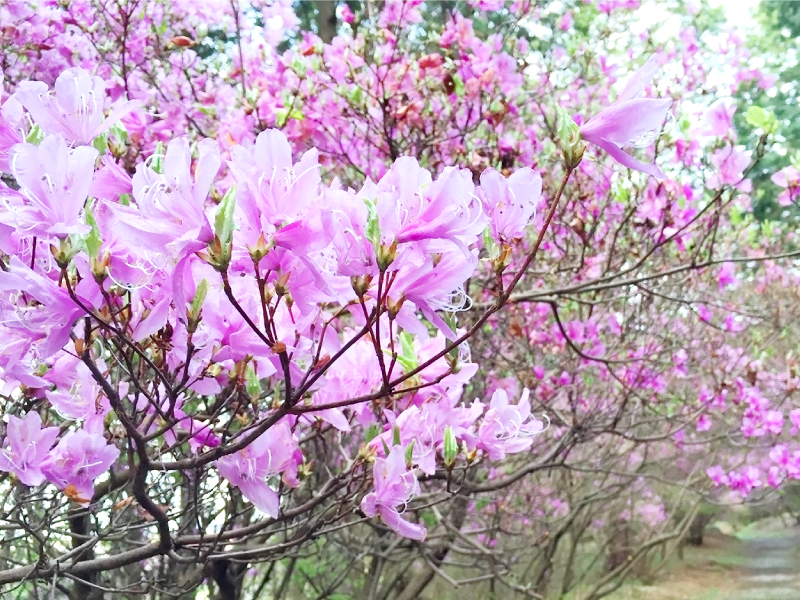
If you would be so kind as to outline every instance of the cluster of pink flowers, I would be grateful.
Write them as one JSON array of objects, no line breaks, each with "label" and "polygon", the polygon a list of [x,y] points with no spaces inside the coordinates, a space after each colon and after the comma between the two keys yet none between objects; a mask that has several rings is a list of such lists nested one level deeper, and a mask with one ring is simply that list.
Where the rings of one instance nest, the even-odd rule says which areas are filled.
[{"label": "cluster of pink flowers", "polygon": [[[377,419],[364,402],[345,402],[356,390],[368,395],[437,354],[458,332],[454,316],[470,302],[462,286],[478,267],[477,248],[487,227],[502,245],[519,239],[539,200],[542,178],[527,168],[507,181],[492,169],[484,172],[478,189],[468,171],[448,166],[436,179],[413,158],[399,158],[377,183],[368,179],[359,190],[321,183],[317,151],[309,150],[295,162],[286,136],[275,129],[261,132],[251,147],[231,147],[227,181],[217,177],[223,163],[217,143],[202,139],[193,149],[186,138],[175,138],[128,176],[109,149],[126,136],[118,118],[137,108],[135,103],[107,101],[102,80],[74,67],[59,76],[52,91],[39,82],[21,83],[3,105],[3,127],[20,135],[6,140],[3,149],[19,189],[1,186],[3,234],[0,249],[11,258],[0,277],[4,343],[0,355],[7,390],[22,385],[42,397],[58,419],[75,426],[41,428],[40,413],[31,410],[22,421],[11,415],[0,467],[30,486],[50,481],[82,502],[91,500],[93,482],[116,461],[120,450],[103,436],[111,415],[129,412],[139,435],[162,439],[173,450],[186,441],[195,454],[228,442],[216,422],[196,417],[187,407],[199,397],[221,393],[230,373],[249,361],[256,381],[285,381],[310,393],[307,410],[286,416],[246,446],[215,461],[218,472],[267,515],[277,517],[281,503],[268,478],[279,475],[287,485],[297,485],[297,469],[305,460],[294,435],[296,424],[321,419],[342,432],[349,431],[354,417],[365,427]],[[489,405],[458,406],[461,389],[478,368],[465,356],[451,364],[441,357],[419,375],[430,383],[408,397],[399,415],[387,410],[387,436],[398,426],[404,448],[414,440],[411,463],[397,458],[399,449],[376,461],[376,492],[363,500],[366,515],[378,514],[397,532],[419,537],[425,529],[405,523],[394,510],[417,490],[413,466],[432,475],[449,426],[468,454],[496,459],[526,450],[543,425],[531,416],[526,390],[517,406],[498,390]],[[143,351],[164,340],[167,370],[181,375],[142,391],[123,381],[114,382],[113,408],[105,386],[111,369],[88,339],[89,329],[98,318]],[[376,362],[386,345],[404,347],[405,356]],[[342,339],[359,336],[349,323],[373,332],[344,351]],[[343,354],[323,377],[316,364],[337,353]],[[334,335],[324,335],[326,323],[336,320]],[[433,337],[421,316],[439,331]]]},{"label": "cluster of pink flowers", "polygon": [[[469,19],[457,14],[443,26],[437,51],[417,57],[400,51],[396,30],[421,21],[420,2],[389,2],[378,19],[380,35],[368,45],[363,36],[338,36],[328,46],[310,32],[282,56],[245,33],[251,51],[235,56],[229,75],[208,71],[194,49],[202,28],[152,43],[147,25],[133,25],[119,62],[160,65],[152,70],[115,75],[85,42],[85,69],[58,53],[12,66],[13,94],[0,96],[0,168],[16,185],[0,184],[0,367],[4,395],[36,400],[23,419],[9,413],[0,467],[30,487],[50,482],[81,503],[92,500],[94,482],[116,464],[125,438],[149,447],[151,460],[182,468],[181,460],[204,461],[266,516],[280,517],[282,485],[293,489],[313,461],[301,444],[308,431],[375,431],[363,444],[347,439],[348,460],[372,476],[372,488],[361,495],[361,512],[406,537],[423,540],[427,529],[401,515],[420,490],[420,479],[478,460],[500,460],[530,451],[545,423],[532,414],[531,399],[577,419],[612,415],[619,407],[589,381],[613,382],[655,405],[673,382],[692,378],[691,367],[711,347],[725,353],[718,390],[704,388],[677,411],[686,422],[661,432],[673,450],[685,451],[687,437],[714,433],[725,411],[737,406],[742,437],[775,440],[786,435],[785,409],[733,374],[746,359],[713,336],[701,341],[693,326],[738,333],[748,321],[730,308],[688,291],[679,317],[651,313],[648,325],[695,341],[680,350],[657,337],[626,345],[623,316],[611,311],[554,320],[552,300],[521,302],[513,309],[524,323],[526,342],[558,356],[579,350],[574,366],[532,366],[532,384],[489,387],[490,401],[463,397],[479,366],[468,351],[457,317],[473,303],[464,286],[472,276],[490,273],[499,286],[508,285],[531,236],[544,228],[550,191],[534,165],[543,146],[527,123],[551,116],[530,117],[519,65],[499,33],[479,40]],[[565,119],[560,137],[569,173],[581,177],[580,200],[568,203],[541,250],[555,261],[578,241],[589,249],[569,271],[568,291],[599,282],[615,269],[627,273],[629,263],[613,259],[614,244],[629,244],[627,256],[649,255],[667,273],[659,243],[686,260],[702,239],[703,193],[753,189],[745,175],[752,158],[737,142],[731,103],[719,102],[706,109],[703,128],[675,142],[677,159],[636,158],[625,149],[653,146],[675,101],[647,89],[666,53],[650,56],[611,103],[589,119]],[[707,470],[712,482],[742,492],[800,476],[795,450],[776,442],[763,465]],[[73,3],[69,19],[54,9],[32,16],[22,2],[0,9],[39,47],[55,28],[65,30],[96,15],[89,3]],[[597,147],[622,166],[645,173],[633,210],[626,211],[610,160],[581,161],[587,143]],[[665,176],[677,166],[700,167],[703,137],[714,140],[703,190]],[[268,47],[297,22],[286,1],[264,6]],[[719,295],[739,285],[738,264],[725,259],[707,269]],[[791,166],[773,175],[783,206],[796,201],[799,174]],[[647,508],[626,507],[626,520],[663,521],[663,503],[654,495]],[[583,87],[560,90],[542,69],[542,88],[585,110]],[[251,404],[217,405],[233,388],[247,390]],[[603,13],[636,7],[637,1],[608,0],[597,5]],[[167,19],[162,7],[148,5],[143,23]],[[417,134],[430,121],[439,124],[436,144]],[[143,364],[153,369],[146,387],[130,375]],[[601,95],[608,95],[613,69],[603,61]],[[175,9],[191,25],[196,10],[184,2]],[[471,1],[480,10],[500,10],[502,2]],[[616,238],[628,222],[637,228],[629,241]],[[561,32],[574,26],[569,12],[558,20]],[[569,429],[563,421],[551,430],[556,441]],[[777,269],[764,284],[791,277]],[[528,43],[520,37],[514,50],[525,56]],[[796,436],[800,416],[787,412]],[[342,21],[352,23],[350,8],[342,6]],[[692,49],[694,32],[684,32],[684,42]],[[225,19],[240,19],[220,4]],[[570,509],[554,501],[553,514]],[[498,288],[479,300],[496,300]]]}]

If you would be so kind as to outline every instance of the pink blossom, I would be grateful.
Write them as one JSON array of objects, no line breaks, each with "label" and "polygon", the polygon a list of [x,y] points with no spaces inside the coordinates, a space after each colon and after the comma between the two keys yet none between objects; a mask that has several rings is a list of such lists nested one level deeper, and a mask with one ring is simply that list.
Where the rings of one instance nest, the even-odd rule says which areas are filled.
[{"label": "pink blossom", "polygon": [[712,421],[707,414],[704,414],[699,417],[697,424],[697,431],[704,432],[710,430],[712,426]]},{"label": "pink blossom", "polygon": [[213,180],[220,166],[220,156],[217,144],[210,140],[202,140],[198,145],[199,158],[193,176],[191,152],[187,138],[178,138],[169,143],[164,160],[164,174],[159,174],[143,163],[138,165],[132,181],[134,196],[137,204],[136,208],[113,204],[113,213],[116,218],[115,233],[133,247],[143,247],[170,257],[176,261],[189,253],[202,249],[213,237],[211,226],[205,211],[205,202]]},{"label": "pink blossom", "polygon": [[797,435],[800,430],[800,409],[794,409],[790,411],[789,416],[792,425],[790,432],[791,435]]},{"label": "pink blossom", "polygon": [[26,206],[16,208],[12,213],[18,227],[31,235],[63,238],[72,233],[87,233],[90,229],[81,222],[81,215],[94,175],[94,162],[98,154],[95,148],[83,146],[70,150],[61,135],[47,136],[38,146],[26,143],[16,145],[12,148],[10,161],[12,173],[21,187],[21,192],[30,203]]},{"label": "pink blossom", "polygon": [[711,467],[706,470],[706,473],[713,482],[715,487],[722,485],[728,485],[729,481],[729,477],[721,466],[717,465],[718,466]]},{"label": "pink blossom", "polygon": [[133,110],[139,105],[138,101],[125,102],[116,107],[106,119],[103,114],[105,106],[105,82],[99,77],[93,77],[79,67],[65,70],[57,79],[54,87],[55,95],[51,96],[47,85],[41,82],[22,82],[14,96],[28,111],[34,120],[47,134],[61,134],[67,141],[78,144],[90,144],[93,139],[104,132],[123,116]]},{"label": "pink blossom", "polygon": [[406,505],[413,496],[420,494],[420,488],[414,473],[406,469],[405,452],[401,446],[394,446],[386,458],[376,458],[373,468],[373,474],[375,491],[368,494],[361,500],[361,509],[367,517],[373,517],[379,514],[381,518],[388,527],[403,537],[421,541],[425,539],[427,531],[423,526],[410,522],[402,518],[396,507],[400,505]]},{"label": "pink blossom", "polygon": [[736,136],[732,120],[737,108],[734,104],[724,100],[718,100],[706,111],[705,116],[706,121],[709,127],[707,133],[716,137],[725,137],[734,140]]},{"label": "pink blossom", "polygon": [[286,422],[281,422],[268,430],[246,447],[232,454],[219,459],[215,463],[221,475],[233,485],[239,488],[243,495],[261,511],[273,518],[277,518],[280,511],[280,502],[278,494],[269,484],[267,480],[270,476],[282,474],[285,482],[293,486],[298,484],[296,477],[298,463],[296,454],[298,450],[297,443]]},{"label": "pink blossom", "polygon": [[646,173],[660,179],[665,179],[664,174],[653,164],[642,163],[622,150],[626,146],[643,147],[651,144],[657,137],[671,103],[670,99],[661,99],[639,98],[659,67],[657,55],[653,55],[641,68],[632,75],[626,86],[613,104],[596,115],[580,128],[583,139],[603,149],[623,166]]},{"label": "pink blossom", "polygon": [[735,271],[735,265],[731,262],[724,262],[721,266],[718,272],[718,283],[719,291],[721,292],[728,286],[736,282]]},{"label": "pink blossom", "polygon": [[45,478],[41,470],[41,466],[49,451],[59,434],[58,427],[41,428],[42,422],[39,414],[35,411],[30,411],[21,419],[10,414],[7,429],[7,434],[0,451],[0,470],[15,474],[24,485],[31,486],[37,486],[44,482]]},{"label": "pink blossom", "polygon": [[28,293],[40,304],[36,306],[17,306],[16,310],[18,314],[16,328],[27,331],[32,340],[43,340],[38,349],[43,358],[53,355],[67,343],[74,323],[85,312],[72,299],[67,290],[60,287],[53,281],[44,277],[27,266],[16,256],[11,256],[9,270],[0,272],[0,290]]},{"label": "pink blossom", "polygon": [[729,144],[728,145],[715,151],[711,158],[711,163],[716,169],[706,181],[706,186],[710,189],[719,189],[726,185],[733,186],[740,191],[745,192],[749,192],[752,188],[752,182],[744,178],[743,170],[750,164],[750,158],[748,154]]},{"label": "pink blossom", "polygon": [[772,182],[784,189],[778,197],[778,201],[781,206],[788,206],[795,202],[800,196],[800,173],[793,166],[788,166],[773,174],[771,177]]},{"label": "pink blossom", "polygon": [[763,425],[768,432],[778,435],[782,432],[784,420],[784,416],[781,411],[771,410],[766,413],[763,418]]},{"label": "pink blossom", "polygon": [[516,171],[507,179],[494,169],[487,169],[481,174],[479,195],[483,203],[485,211],[490,217],[492,235],[494,239],[502,243],[509,243],[521,237],[525,227],[533,215],[541,197],[542,181],[541,176],[530,168],[524,168]]},{"label": "pink blossom", "polygon": [[530,414],[529,390],[525,388],[522,393],[519,403],[515,406],[509,403],[506,391],[502,389],[498,389],[493,393],[488,410],[477,432],[477,447],[485,451],[491,460],[502,460],[507,454],[523,452],[532,446],[532,437],[545,429],[543,423]]},{"label": "pink blossom", "polygon": [[115,446],[108,444],[104,436],[98,433],[92,433],[82,430],[68,432],[51,452],[41,466],[42,472],[48,480],[63,490],[72,489],[74,495],[69,494],[71,498],[81,502],[89,502],[94,494],[93,481],[105,472],[116,460],[121,452]]}]

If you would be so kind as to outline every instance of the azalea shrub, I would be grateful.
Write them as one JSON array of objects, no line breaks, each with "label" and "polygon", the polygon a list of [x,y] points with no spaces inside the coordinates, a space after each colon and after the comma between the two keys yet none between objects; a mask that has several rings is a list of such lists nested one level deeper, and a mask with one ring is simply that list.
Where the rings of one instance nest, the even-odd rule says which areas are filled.
[{"label": "azalea shrub", "polygon": [[[337,30],[329,43],[302,27],[304,7],[285,2],[11,2],[0,7],[3,82],[0,110],[0,368],[2,372],[0,586],[13,597],[294,598],[418,598],[437,586],[469,582],[523,598],[574,593],[593,600],[612,592],[625,578],[661,567],[712,507],[754,498],[763,501],[800,474],[798,379],[793,340],[797,319],[796,233],[791,226],[754,220],[749,174],[780,139],[780,121],[764,107],[738,106],[727,97],[742,84],[771,88],[772,77],[753,66],[735,31],[708,22],[704,6],[676,3],[677,39],[643,18],[639,2],[336,3]],[[773,175],[778,203],[794,203],[796,171],[789,166]],[[741,137],[733,119],[741,109],[753,131]]]}]

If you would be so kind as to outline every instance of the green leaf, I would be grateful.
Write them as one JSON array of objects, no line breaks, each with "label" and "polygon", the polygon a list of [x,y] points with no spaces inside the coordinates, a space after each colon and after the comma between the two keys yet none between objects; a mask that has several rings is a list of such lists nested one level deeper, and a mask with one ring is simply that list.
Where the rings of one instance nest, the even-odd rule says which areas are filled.
[{"label": "green leaf", "polygon": [[404,331],[400,333],[401,353],[397,358],[398,361],[406,372],[413,370],[419,365],[418,358],[414,352],[413,343],[413,336],[407,332]]},{"label": "green leaf", "polygon": [[93,258],[98,258],[99,253],[102,243],[98,226],[92,212],[91,208],[87,206],[85,210],[85,215],[86,223],[91,226],[91,231],[85,238],[85,242],[88,254]]},{"label": "green leaf", "polygon": [[748,108],[745,116],[746,120],[751,126],[760,128],[767,121],[768,115],[766,111],[760,107],[756,106],[752,106]]},{"label": "green leaf", "polygon": [[94,138],[92,143],[93,147],[97,149],[100,155],[102,156],[106,154],[108,149],[108,135],[105,131],[104,133]]},{"label": "green leaf", "polygon": [[234,183],[227,191],[220,202],[215,217],[215,234],[224,247],[228,246],[231,242],[234,229],[234,212],[236,201],[236,186]]},{"label": "green leaf", "polygon": [[38,125],[34,125],[28,134],[25,139],[26,142],[38,146],[44,137],[44,133],[42,129]]},{"label": "green leaf", "polygon": [[737,226],[741,224],[742,220],[742,216],[741,209],[737,206],[733,206],[730,216],[730,221],[733,226]]},{"label": "green leaf", "polygon": [[371,442],[374,438],[378,436],[380,432],[380,427],[376,423],[372,423],[365,431],[365,442],[367,443]]},{"label": "green leaf", "polygon": [[121,122],[117,121],[114,125],[112,125],[109,131],[112,136],[116,139],[121,142],[126,143],[128,140],[128,134],[127,130]]},{"label": "green leaf", "polygon": [[412,462],[413,456],[414,441],[413,439],[411,443],[406,449],[405,456],[406,462],[409,466]]},{"label": "green leaf", "polygon": [[373,245],[377,254],[380,247],[381,237],[381,232],[379,224],[378,215],[376,204],[376,200],[365,198],[364,201],[368,211],[365,232],[366,237]]},{"label": "green leaf", "polygon": [[302,112],[295,108],[291,109],[281,108],[276,110],[276,123],[277,127],[283,127],[289,119],[293,119],[302,121],[306,119]]},{"label": "green leaf", "polygon": [[401,444],[401,440],[399,427],[395,426],[393,430],[393,446],[397,446]]},{"label": "green leaf", "polygon": [[458,444],[457,442],[451,426],[446,426],[444,434],[444,447],[443,449],[445,465],[449,467],[453,464],[458,453]]},{"label": "green leaf", "polygon": [[248,394],[253,398],[258,398],[261,392],[261,384],[255,369],[254,365],[251,363],[246,366],[245,381],[245,388]]},{"label": "green leaf", "polygon": [[197,286],[195,295],[191,303],[190,310],[190,318],[195,320],[199,318],[199,314],[208,292],[209,285],[207,280],[203,279]]},{"label": "green leaf", "polygon": [[487,251],[489,255],[489,259],[493,261],[499,258],[500,253],[499,248],[491,233],[491,226],[487,226],[483,232],[482,238],[484,247]]},{"label": "green leaf", "polygon": [[463,80],[458,73],[453,75],[454,88],[454,92],[458,97],[463,97],[465,93],[465,86]]},{"label": "green leaf", "polygon": [[162,142],[158,141],[154,152],[152,158],[150,165],[152,170],[159,174],[163,174],[164,150],[164,146]]}]

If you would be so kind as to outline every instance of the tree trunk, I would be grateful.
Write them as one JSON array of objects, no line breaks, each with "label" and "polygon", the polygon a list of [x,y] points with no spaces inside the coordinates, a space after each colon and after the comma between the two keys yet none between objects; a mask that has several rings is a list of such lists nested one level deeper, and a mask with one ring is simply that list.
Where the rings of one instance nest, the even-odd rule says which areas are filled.
[{"label": "tree trunk", "polygon": [[338,4],[336,0],[317,0],[317,23],[318,33],[323,42],[330,43],[336,34],[337,28],[336,8]]},{"label": "tree trunk", "polygon": [[685,541],[688,545],[697,546],[703,546],[704,530],[713,518],[713,514],[708,513],[698,513],[692,521]]}]

